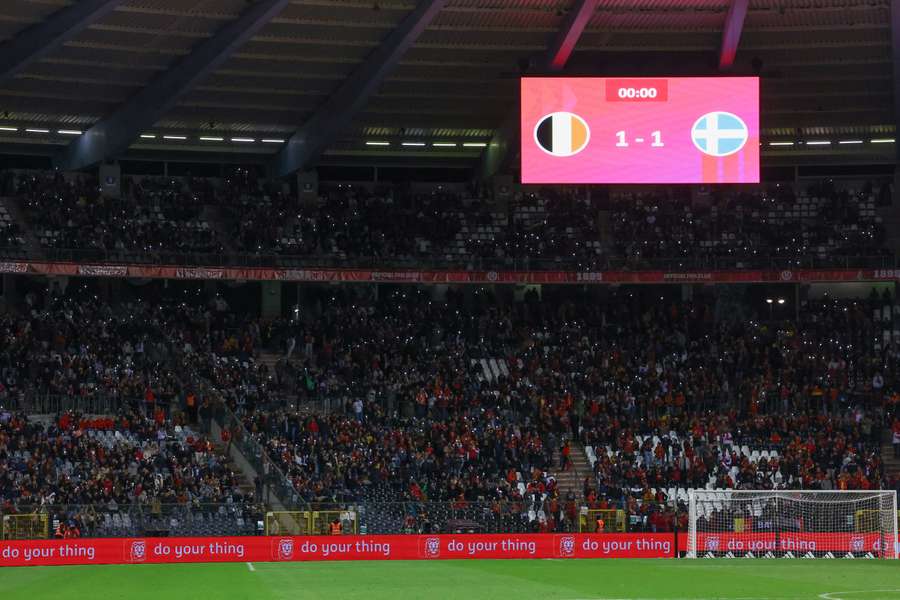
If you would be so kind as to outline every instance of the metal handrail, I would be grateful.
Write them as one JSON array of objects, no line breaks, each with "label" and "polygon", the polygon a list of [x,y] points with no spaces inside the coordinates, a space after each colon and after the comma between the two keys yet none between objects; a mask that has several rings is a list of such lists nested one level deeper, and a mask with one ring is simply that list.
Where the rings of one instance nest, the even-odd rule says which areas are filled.
[{"label": "metal handrail", "polygon": [[263,447],[252,435],[233,411],[224,402],[216,406],[213,416],[223,430],[227,429],[232,434],[232,442],[244,458],[264,481],[264,485],[269,486],[275,496],[284,507],[291,508],[306,505],[302,498],[297,493],[291,481],[271,458]]},{"label": "metal handrail", "polygon": [[[320,514],[329,518],[334,514],[345,515],[356,524],[355,530],[364,534],[406,534],[476,532],[485,533],[533,533],[541,531],[539,511],[547,508],[547,502],[538,497],[533,499],[493,501],[361,501],[337,504],[325,503],[312,504],[295,510],[280,511],[253,503],[190,503],[176,504],[152,502],[121,505],[21,505],[0,512],[0,533],[6,538],[8,533],[26,531],[25,538],[54,537],[54,528],[61,523],[77,523],[81,537],[115,537],[217,535],[262,535],[265,530],[264,521],[270,517]],[[609,509],[622,513],[624,531],[643,532],[652,530],[648,509],[671,511],[676,508],[672,501],[662,503],[641,502],[641,509],[632,515],[625,506]],[[579,531],[588,509],[581,501],[561,499],[559,504],[564,517],[554,526],[553,531]],[[31,523],[43,524],[35,515],[46,516],[46,527],[22,527]],[[291,533],[320,533],[309,529]]]}]

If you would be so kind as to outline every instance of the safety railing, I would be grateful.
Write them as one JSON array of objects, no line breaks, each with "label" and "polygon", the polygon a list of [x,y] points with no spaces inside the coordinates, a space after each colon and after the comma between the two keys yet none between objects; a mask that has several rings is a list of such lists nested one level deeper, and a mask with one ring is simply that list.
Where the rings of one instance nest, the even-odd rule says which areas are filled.
[{"label": "safety railing", "polygon": [[241,419],[225,404],[217,404],[213,410],[212,417],[222,429],[228,432],[229,443],[235,445],[238,451],[256,472],[267,492],[273,494],[283,507],[298,507],[306,505],[297,493],[290,480],[271,458],[265,449],[245,427]]},{"label": "safety railing", "polygon": [[0,512],[0,539],[39,539],[85,537],[167,537],[278,535],[481,533],[573,533],[671,532],[676,528],[675,504],[642,503],[636,511],[629,512],[626,508],[590,509],[575,501],[561,501],[555,505],[545,498],[514,501],[363,501],[338,504],[314,503],[297,510],[279,510],[253,502],[235,502],[215,504],[167,504],[155,502],[120,505],[22,505]]},{"label": "safety railing", "polygon": [[26,393],[20,397],[12,396],[5,402],[0,402],[1,405],[30,414],[50,414],[57,415],[68,411],[88,415],[106,415],[115,414],[126,406],[139,406],[142,399],[99,393],[84,395],[66,395],[31,393]]},{"label": "safety railing", "polygon": [[170,504],[157,502],[121,504],[111,502],[101,505],[20,505],[0,510],[0,540],[96,537],[118,537],[221,536],[258,535],[263,533],[265,509],[262,504],[247,502]]}]

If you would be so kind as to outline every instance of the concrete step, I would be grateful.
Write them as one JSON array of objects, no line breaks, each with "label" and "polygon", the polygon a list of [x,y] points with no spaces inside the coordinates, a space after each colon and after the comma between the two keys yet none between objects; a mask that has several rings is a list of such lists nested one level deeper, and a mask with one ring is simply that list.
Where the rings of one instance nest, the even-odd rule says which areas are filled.
[{"label": "concrete step", "polygon": [[[568,471],[557,470],[556,476],[558,487],[561,497],[565,497],[572,493],[576,499],[582,498],[582,484],[584,479],[590,472],[590,467],[585,454],[584,449],[580,444],[570,441],[570,460],[572,464],[572,469]],[[554,453],[554,465],[559,465],[561,456],[557,448]]]},{"label": "concrete step", "polygon": [[246,496],[252,497],[255,493],[255,487],[254,482],[250,480],[246,473],[238,466],[230,456],[226,456],[227,445],[218,440],[211,440],[217,451],[221,456],[223,465],[231,471],[237,476],[237,486],[242,492]]},{"label": "concrete step", "polygon": [[257,361],[261,363],[266,365],[270,370],[270,371],[274,371],[275,366],[277,362],[284,356],[280,353],[268,351],[261,351],[256,358]]},{"label": "concrete step", "polygon": [[889,476],[896,475],[900,475],[900,458],[895,458],[893,446],[890,442],[883,442],[881,449],[881,453],[885,474]]},{"label": "concrete step", "polygon": [[231,221],[224,211],[220,207],[213,205],[204,205],[201,215],[201,219],[207,221],[211,229],[215,231],[218,239],[228,252],[237,252],[240,250],[234,242],[234,229]]},{"label": "concrete step", "polygon": [[38,237],[30,226],[26,217],[24,208],[21,203],[19,198],[13,197],[9,197],[0,199],[10,216],[18,225],[21,231],[25,244],[24,250],[29,258],[45,258],[46,255]]}]

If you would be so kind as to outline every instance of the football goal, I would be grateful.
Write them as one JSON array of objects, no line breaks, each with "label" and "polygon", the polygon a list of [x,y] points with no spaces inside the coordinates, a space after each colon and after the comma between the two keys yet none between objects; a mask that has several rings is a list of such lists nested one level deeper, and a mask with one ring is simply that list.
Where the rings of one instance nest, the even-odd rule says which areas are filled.
[{"label": "football goal", "polygon": [[689,490],[689,523],[687,556],[693,558],[714,557],[771,558],[898,558],[897,523],[897,494],[892,491],[811,491]]}]

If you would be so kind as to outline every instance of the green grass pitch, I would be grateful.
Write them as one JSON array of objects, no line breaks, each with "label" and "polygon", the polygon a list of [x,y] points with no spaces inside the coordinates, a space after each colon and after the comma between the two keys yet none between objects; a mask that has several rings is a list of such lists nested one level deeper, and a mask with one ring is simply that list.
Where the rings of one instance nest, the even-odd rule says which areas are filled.
[{"label": "green grass pitch", "polygon": [[900,561],[862,560],[510,560],[361,562],[247,563],[172,565],[139,565],[0,568],[0,590],[3,600],[144,600],[233,600],[243,599],[278,600],[332,599],[349,600],[413,599],[432,600],[677,600],[900,600]]}]

